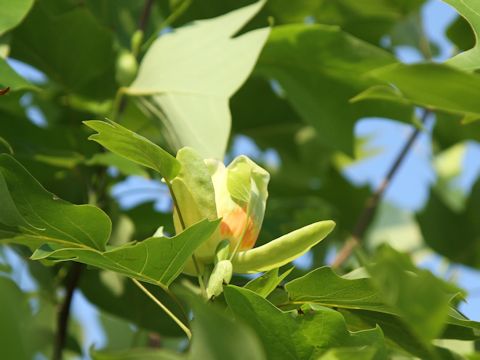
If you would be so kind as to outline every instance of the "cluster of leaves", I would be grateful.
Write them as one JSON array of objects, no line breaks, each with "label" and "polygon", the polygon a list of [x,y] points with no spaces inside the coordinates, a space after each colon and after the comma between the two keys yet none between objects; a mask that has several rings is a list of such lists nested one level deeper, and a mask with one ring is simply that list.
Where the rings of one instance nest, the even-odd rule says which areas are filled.
[{"label": "cluster of leaves", "polygon": [[[327,250],[347,238],[370,190],[353,186],[342,174],[345,165],[367,154],[360,139],[354,139],[353,130],[358,119],[373,116],[419,125],[414,107],[423,107],[437,117],[433,135],[439,182],[433,186],[428,203],[416,219],[424,239],[407,248],[413,255],[430,248],[450,261],[480,267],[479,181],[467,197],[451,186],[456,171],[443,171],[461,142],[480,140],[480,77],[477,39],[480,31],[480,6],[477,0],[446,0],[460,15],[446,32],[459,52],[444,63],[430,62],[438,47],[425,37],[420,14],[424,0],[316,1],[297,0],[243,1],[29,0],[0,0],[0,89],[11,88],[0,99],[0,242],[0,256],[8,258],[12,250],[26,260],[36,286],[34,293],[26,293],[14,282],[16,270],[1,261],[0,358],[30,359],[37,354],[50,355],[58,345],[55,308],[64,300],[58,289],[69,284],[72,261],[89,265],[80,274],[78,288],[99,311],[107,338],[105,347],[87,350],[93,359],[345,359],[383,359],[397,357],[431,359],[461,358],[449,340],[461,340],[473,358],[480,331],[480,323],[468,319],[457,310],[464,291],[415,265],[410,256],[385,245],[356,262],[349,262],[342,277],[324,264]],[[195,279],[181,273],[193,254],[218,229],[218,219],[204,219],[173,236],[172,209],[157,213],[150,203],[125,209],[111,190],[128,178],[138,176],[169,183],[182,169],[174,154],[187,145],[206,158],[222,159],[233,155],[232,140],[238,135],[246,135],[260,147],[256,159],[271,171],[270,199],[258,246],[297,228],[322,219],[334,219],[338,225],[332,237],[310,250],[314,261],[305,269],[273,269],[252,280],[236,275],[220,296],[207,303],[195,293]],[[193,335],[187,349],[179,325],[128,279],[145,282],[145,289],[164,304],[174,318],[189,326]],[[81,324],[72,323],[64,344],[66,357],[82,353]],[[427,61],[407,66],[395,57],[398,46],[414,47]],[[262,150],[274,149],[280,160],[271,165]],[[84,120],[108,118],[110,122]]]}]

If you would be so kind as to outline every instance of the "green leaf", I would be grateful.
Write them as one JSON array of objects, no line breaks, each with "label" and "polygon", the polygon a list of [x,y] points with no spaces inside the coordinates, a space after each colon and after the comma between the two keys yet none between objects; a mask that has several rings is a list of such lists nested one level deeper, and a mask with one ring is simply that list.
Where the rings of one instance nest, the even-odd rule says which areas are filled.
[{"label": "green leaf", "polygon": [[114,153],[105,152],[95,154],[89,159],[85,163],[90,166],[106,166],[104,167],[112,166],[116,168],[119,172],[125,175],[134,175],[143,177],[148,178],[148,172],[141,166],[128,160],[127,158],[120,156]]},{"label": "green leaf", "polygon": [[293,1],[283,0],[272,0],[267,4],[274,16],[275,20],[280,22],[301,23],[308,19],[313,19],[316,23],[338,25],[347,32],[374,44],[379,43],[382,36],[389,34],[389,30],[397,23],[405,18],[411,13],[417,10],[423,1],[419,0],[394,1],[376,0],[372,0],[362,3],[352,0],[342,0],[331,2],[322,1],[300,0]]},{"label": "green leaf", "polygon": [[[374,286],[369,278],[351,278],[347,275],[343,277],[338,276],[329,267],[323,267],[312,271],[303,277],[292,280],[285,285],[290,301],[295,304],[316,304],[336,308],[345,309],[360,317],[371,320],[367,323],[372,326],[378,323],[382,328],[387,336],[395,341],[400,341],[402,345],[407,346],[409,351],[417,347],[425,347],[419,344],[419,340],[415,340],[416,336],[409,327],[409,323],[405,323],[401,317],[401,311],[395,304],[389,303],[384,298],[382,292]],[[465,339],[474,339],[480,336],[480,323],[469,321],[450,308],[446,329],[440,337],[444,338]],[[436,301],[429,296],[410,299],[416,303]],[[401,334],[405,334],[403,343]],[[408,347],[413,341],[414,345]]]},{"label": "green leaf", "polygon": [[353,359],[360,360],[367,360],[374,359],[377,352],[375,348],[367,347],[359,347],[357,348],[338,348],[330,350],[319,358],[318,360],[349,360]]},{"label": "green leaf", "polygon": [[251,329],[244,325],[243,321],[248,319],[243,319],[235,321],[226,316],[224,312],[207,305],[201,300],[196,298],[190,297],[190,302],[193,308],[194,318],[192,325],[192,331],[193,337],[190,351],[188,355],[187,359],[192,360],[205,360],[203,359],[220,360],[228,359],[235,360],[245,360],[243,359],[261,360],[266,359],[263,349],[260,342]]},{"label": "green leaf", "polygon": [[428,202],[423,210],[416,216],[423,236],[427,244],[433,249],[440,254],[455,262],[474,267],[480,268],[480,223],[478,219],[480,199],[480,178],[474,185],[471,192],[464,209],[460,210],[455,210],[448,206],[441,198],[435,189],[432,189]]},{"label": "green leaf", "polygon": [[0,80],[0,88],[9,87],[11,91],[15,91],[27,89],[37,89],[37,88],[24,79],[24,78],[14,71],[8,64],[5,59],[0,57],[0,73],[2,74]]},{"label": "green leaf", "polygon": [[89,205],[74,205],[60,199],[43,188],[28,172],[22,165],[9,155],[0,154],[0,197],[2,205],[0,209],[0,223],[6,226],[7,233],[3,236],[6,240],[30,246],[36,247],[46,243],[59,246],[66,245],[70,247],[87,248],[96,251],[103,251],[111,231],[111,222],[107,215],[97,207]]},{"label": "green leaf", "polygon": [[471,140],[480,141],[480,122],[476,122],[465,124],[462,120],[461,116],[444,113],[445,114],[437,114],[437,120],[433,132],[433,140],[439,145],[441,149],[444,149],[466,140]]},{"label": "green leaf", "polygon": [[379,293],[372,286],[368,278],[355,279],[353,280],[343,278],[335,274],[331,268],[327,267],[323,267],[315,270],[302,277],[292,280],[284,286],[288,292],[290,300],[296,303],[313,303],[325,306],[352,309],[361,309],[384,312],[388,313],[395,314],[394,309],[384,303]]},{"label": "green leaf", "polygon": [[228,104],[229,99],[247,78],[253,67],[269,33],[269,29],[260,29],[232,38],[260,9],[264,4],[264,0],[213,19],[200,21],[160,37],[151,46],[141,63],[137,77],[128,89],[129,94],[143,97],[140,101],[158,117],[169,131],[167,140],[175,151],[185,146],[193,147],[205,158],[223,159],[230,131],[230,114]]},{"label": "green leaf", "polygon": [[121,351],[96,351],[92,350],[90,354],[93,360],[179,360],[186,358],[182,355],[176,354],[167,350],[160,350],[152,348],[134,348],[130,349]]},{"label": "green leaf", "polygon": [[[446,325],[450,309],[449,302],[452,294],[447,294],[441,281],[433,276],[429,271],[417,269],[407,255],[399,253],[387,246],[381,246],[372,264],[368,265],[367,269],[371,276],[371,280],[384,302],[393,308],[409,326],[419,339],[427,343],[441,334]],[[394,283],[390,279],[395,279]],[[412,294],[416,295],[412,299]]]},{"label": "green leaf", "polygon": [[[341,31],[337,26],[296,24],[275,27],[259,60],[256,71],[265,77],[277,80],[284,91],[286,97],[305,121],[315,127],[322,145],[351,154],[353,150],[353,128],[356,120],[366,115],[388,115],[380,106],[364,108],[349,104],[349,99],[373,83],[363,75],[376,68],[395,63],[394,57],[388,53]],[[390,116],[394,115],[391,111]]]},{"label": "green leaf", "polygon": [[474,74],[469,74],[446,65],[426,63],[413,65],[397,64],[385,67],[371,72],[372,77],[389,84],[395,88],[392,89],[388,87],[369,89],[353,98],[352,101],[370,99],[387,99],[391,101],[403,103],[408,102],[433,109],[459,114],[480,116],[480,106],[476,95],[480,88],[480,75]]},{"label": "green leaf", "polygon": [[76,248],[65,246],[61,248],[39,248],[32,256],[33,260],[48,259],[59,261],[73,260],[115,272],[160,286],[169,286],[174,279],[181,273],[186,262],[200,244],[208,239],[215,231],[220,221],[211,221],[205,220],[188,228],[173,238],[161,237],[151,237],[140,242],[128,243],[122,246],[114,247],[102,252],[92,248]]},{"label": "green leaf", "polygon": [[32,7],[34,0],[18,0],[14,1],[6,0],[0,0],[0,35],[2,35],[7,31],[16,26],[22,21]]},{"label": "green leaf", "polygon": [[480,3],[475,0],[442,0],[454,7],[470,24],[476,36],[476,42],[474,47],[467,51],[461,53],[448,60],[447,63],[463,70],[472,71],[480,68],[480,44],[478,40],[480,33]]},{"label": "green leaf", "polygon": [[279,268],[273,269],[262,275],[254,279],[247,283],[244,287],[245,288],[254,292],[265,298],[280,285],[283,280],[291,273],[294,268],[293,267],[283,273],[279,277]]},{"label": "green leaf", "polygon": [[34,356],[33,345],[37,339],[32,339],[32,336],[37,337],[38,333],[31,331],[32,320],[31,316],[31,312],[26,294],[23,293],[13,281],[2,276],[0,279],[0,290],[2,294],[0,301],[0,314],[2,321],[0,328],[0,346],[2,357],[7,359],[30,360]]},{"label": "green leaf", "polygon": [[[12,32],[11,49],[11,57],[25,62],[43,72],[52,80],[58,83],[68,90],[80,93],[91,98],[98,96],[104,98],[113,94],[114,90],[114,61],[113,36],[109,31],[98,24],[90,12],[84,7],[77,7],[67,6],[64,12],[52,10],[56,5],[51,4],[47,1],[37,1],[25,21]],[[63,32],[59,29],[69,29]]]},{"label": "green leaf", "polygon": [[351,328],[356,329],[361,329],[370,328],[373,326],[380,326],[386,337],[389,341],[404,352],[405,350],[419,358],[424,359],[437,359],[436,354],[432,354],[432,348],[430,344],[426,344],[422,341],[413,333],[411,328],[398,317],[393,315],[379,312],[360,310],[341,310]]},{"label": "green leaf", "polygon": [[107,215],[99,209],[90,205],[73,205],[59,199],[47,191],[17,162],[11,156],[3,154],[0,157],[0,195],[3,205],[0,209],[0,225],[0,236],[6,240],[34,247],[48,243],[34,253],[32,259],[43,259],[49,257],[59,261],[74,260],[113,271],[158,285],[167,286],[180,274],[184,265],[199,245],[207,239],[216,231],[219,221],[203,221],[189,228],[174,238],[152,237],[137,243],[128,243],[122,246],[105,249],[105,245],[110,235],[111,223]]},{"label": "green leaf", "polygon": [[366,345],[379,348],[383,347],[383,334],[379,327],[365,331],[350,333],[341,314],[331,309],[320,307],[303,315],[294,316],[290,313],[281,311],[261,296],[251,291],[233,286],[227,286],[224,291],[227,302],[235,317],[245,321],[255,330],[262,341],[269,359],[295,359],[295,360],[316,358],[330,348],[339,347],[361,346]]},{"label": "green leaf", "polygon": [[304,227],[282,236],[279,238],[271,241],[264,245],[248,250],[238,252],[232,260],[234,272],[239,273],[251,273],[267,271],[284,265],[304,254],[314,246],[324,239],[335,227],[335,223],[330,220],[317,222]]},{"label": "green leaf", "polygon": [[468,22],[464,17],[458,16],[448,27],[446,30],[446,34],[448,38],[456,47],[460,51],[464,51],[470,49],[474,47],[476,42],[475,35],[472,30]]},{"label": "green leaf", "polygon": [[96,120],[92,120],[83,122],[88,126],[99,133],[90,136],[89,139],[97,142],[109,150],[138,164],[145,166],[154,170],[170,181],[177,175],[180,170],[180,164],[174,157],[164,150],[147,139],[131,131],[112,121],[107,122]]}]

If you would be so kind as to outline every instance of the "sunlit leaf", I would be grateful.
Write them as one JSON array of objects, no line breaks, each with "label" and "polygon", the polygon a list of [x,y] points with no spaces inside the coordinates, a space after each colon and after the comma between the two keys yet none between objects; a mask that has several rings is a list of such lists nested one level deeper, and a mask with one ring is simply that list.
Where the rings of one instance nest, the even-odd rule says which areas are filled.
[{"label": "sunlit leaf", "polygon": [[85,247],[79,248],[69,247],[67,243],[62,247],[51,248],[45,247],[39,249],[32,255],[32,259],[37,260],[48,258],[57,261],[73,260],[104,269],[113,271],[160,286],[168,286],[181,272],[187,261],[199,245],[211,236],[218,226],[218,221],[211,222],[206,220],[188,228],[177,236],[171,238],[163,237],[151,237],[140,242],[128,243],[122,246],[114,247],[102,252],[94,249]]},{"label": "sunlit leaf", "polygon": [[84,122],[85,124],[96,131],[96,134],[91,135],[89,139],[97,142],[113,152],[134,162],[152,169],[156,171],[168,180],[173,179],[177,174],[180,168],[180,164],[174,157],[164,150],[147,139],[123,127],[117,123],[93,120]]},{"label": "sunlit leaf", "polygon": [[247,283],[244,287],[260,295],[265,298],[274,290],[279,286],[284,279],[292,272],[293,268],[290,269],[279,275],[279,269],[278,268],[271,270]]},{"label": "sunlit leaf", "polygon": [[446,65],[425,63],[411,65],[397,64],[376,70],[370,73],[371,76],[383,82],[390,84],[393,88],[387,86],[371,88],[353,98],[352,101],[370,99],[380,99],[403,103],[408,102],[435,110],[439,110],[462,115],[480,117],[480,105],[475,94],[480,90],[480,76],[475,74],[469,74]]},{"label": "sunlit leaf", "polygon": [[0,3],[0,35],[2,35],[7,31],[16,26],[22,21],[32,6],[35,0],[18,0],[14,1],[6,0],[2,0]]},{"label": "sunlit leaf", "polygon": [[145,108],[157,116],[169,132],[165,137],[176,151],[185,146],[193,147],[205,158],[223,159],[231,127],[228,100],[247,78],[253,67],[269,33],[269,29],[260,29],[232,38],[260,9],[264,4],[264,0],[254,4],[213,19],[195,22],[193,25],[178,29],[157,39],[150,48],[141,63],[138,75],[128,90],[129,94],[142,97]]},{"label": "sunlit leaf", "polygon": [[107,215],[97,207],[89,205],[74,205],[60,199],[43,188],[28,172],[24,167],[13,158],[3,153],[0,157],[0,196],[3,205],[0,209],[0,224],[5,226],[5,233],[2,237],[7,240],[34,247],[47,243],[60,246],[65,245],[72,247],[91,249],[95,251],[103,251],[111,230],[111,222]]},{"label": "sunlit leaf", "polygon": [[480,43],[477,41],[480,33],[480,3],[475,0],[442,0],[454,7],[470,24],[476,36],[476,42],[474,47],[455,56],[447,62],[451,65],[467,71],[473,71],[480,68]]},{"label": "sunlit leaf", "polygon": [[256,332],[262,341],[269,358],[296,359],[307,359],[316,358],[324,352],[329,347],[343,346],[347,347],[369,345],[380,350],[383,346],[383,334],[379,327],[370,330],[352,333],[347,330],[345,322],[341,314],[331,309],[319,307],[313,311],[297,316],[287,312],[283,312],[259,295],[251,291],[233,286],[228,286],[225,290],[225,296],[230,308],[237,318],[246,321]]}]

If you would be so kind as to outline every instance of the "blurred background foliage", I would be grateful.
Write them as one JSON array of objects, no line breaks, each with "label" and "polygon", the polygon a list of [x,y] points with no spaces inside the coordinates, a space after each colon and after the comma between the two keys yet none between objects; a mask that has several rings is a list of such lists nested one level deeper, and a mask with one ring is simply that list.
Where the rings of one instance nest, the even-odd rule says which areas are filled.
[{"label": "blurred background foliage", "polygon": [[[346,340],[351,331],[379,325],[388,341],[387,348],[365,354],[365,359],[392,353],[423,358],[454,358],[439,351],[433,357],[430,342],[444,332],[458,333],[447,337],[466,340],[462,346],[442,339],[436,344],[463,354],[475,352],[474,335],[454,324],[445,325],[447,315],[466,322],[459,313],[451,314],[438,288],[448,288],[449,295],[464,293],[455,287],[459,280],[470,292],[467,304],[454,300],[473,320],[480,320],[480,181],[478,177],[480,147],[479,57],[475,58],[480,20],[476,1],[445,1],[457,10],[435,0],[372,0],[365,2],[350,0],[270,0],[236,36],[244,36],[253,30],[270,26],[272,31],[248,79],[239,78],[227,89],[225,76],[230,62],[208,62],[208,46],[215,46],[215,30],[200,41],[200,48],[189,48],[181,63],[163,53],[170,66],[158,70],[160,79],[171,78],[180,83],[205,85],[205,94],[220,92],[229,108],[222,107],[223,132],[211,132],[217,125],[197,98],[179,111],[156,95],[118,97],[118,88],[129,86],[136,75],[136,60],[141,62],[153,41],[197,20],[215,17],[248,5],[252,1],[210,0],[0,0],[0,87],[10,87],[10,92],[0,98],[0,150],[14,155],[44,187],[61,198],[76,204],[94,203],[108,213],[113,222],[112,245],[150,237],[161,224],[172,235],[171,204],[166,186],[151,172],[104,150],[86,137],[91,133],[81,121],[112,117],[112,107],[120,102],[116,121],[174,153],[199,134],[216,155],[226,141],[226,160],[245,152],[270,171],[269,201],[258,245],[319,219],[334,219],[337,224],[334,234],[296,262],[290,280],[330,263],[352,232],[368,198],[379,184],[410,131],[419,127],[422,135],[406,159],[364,237],[364,248],[375,260],[366,270],[389,307],[409,321],[399,324],[389,311],[377,313],[367,306],[356,311],[339,305],[340,312],[305,304],[340,327]],[[88,267],[82,274],[73,307],[74,319],[68,334],[65,358],[89,358],[90,347],[121,351],[138,347],[186,349],[186,343],[176,325],[124,276]],[[27,260],[32,253],[21,245],[0,246],[1,313],[0,342],[5,359],[51,358],[57,311],[63,300],[70,265],[53,265]],[[215,341],[231,328],[231,343],[246,341],[252,354],[270,340],[269,335],[238,329],[217,312],[201,304],[194,304],[195,326],[205,337],[192,344],[192,358],[233,358],[247,347],[217,349]],[[294,334],[308,330],[296,320],[272,316],[259,325],[251,309],[265,316],[275,310],[242,289],[230,288],[225,302],[253,328],[290,326]],[[132,349],[128,359],[173,359],[178,355]],[[200,128],[194,133],[172,141],[183,119]],[[295,358],[300,358],[314,346],[339,347],[325,339],[324,345],[301,343]],[[322,359],[344,359],[352,353],[341,349],[322,354]],[[127,353],[92,353],[96,359],[127,359]],[[178,306],[158,288],[149,287],[170,308]],[[353,257],[339,271],[346,273],[361,266]],[[273,304],[282,304],[282,294],[279,288],[268,297]],[[434,37],[428,25],[437,21],[446,24]],[[278,349],[267,349],[268,358],[279,358]],[[358,339],[344,341],[359,346],[370,342]],[[384,242],[405,254],[387,248],[374,252]],[[428,116],[421,122],[421,107],[429,108]],[[278,341],[287,341],[288,333],[278,334]],[[237,277],[234,283],[243,285],[248,279]],[[419,275],[410,279],[400,269]],[[391,300],[391,293],[401,293],[405,296]],[[319,278],[324,281],[335,285],[335,278]],[[170,96],[176,89],[159,89]],[[141,29],[144,41],[134,40]]]}]

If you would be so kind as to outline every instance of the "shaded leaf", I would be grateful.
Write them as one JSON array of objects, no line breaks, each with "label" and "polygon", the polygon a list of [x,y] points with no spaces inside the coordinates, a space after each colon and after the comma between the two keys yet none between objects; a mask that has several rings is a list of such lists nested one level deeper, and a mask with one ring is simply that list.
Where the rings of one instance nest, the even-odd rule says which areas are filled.
[{"label": "shaded leaf", "polygon": [[[298,24],[275,27],[261,56],[256,71],[264,76],[277,80],[294,108],[306,122],[311,124],[318,132],[319,139],[323,145],[351,154],[353,150],[353,127],[356,120],[363,116],[388,114],[380,106],[363,108],[349,104],[349,99],[366,87],[373,84],[363,75],[373,69],[395,63],[394,57],[382,50],[343,32],[336,26]],[[389,115],[394,116],[394,112],[390,111]]]},{"label": "shaded leaf", "polygon": [[450,41],[452,41],[460,51],[464,51],[473,48],[475,44],[476,39],[471,27],[468,22],[464,17],[459,16],[447,27],[446,34]]},{"label": "shaded leaf", "polygon": [[30,360],[34,355],[32,344],[36,341],[32,341],[31,336],[35,334],[30,329],[32,322],[32,317],[28,302],[27,296],[20,290],[14,282],[2,276],[0,279],[0,290],[2,294],[0,301],[0,314],[2,321],[2,326],[0,326],[0,353],[4,359]]},{"label": "shaded leaf", "polygon": [[441,198],[434,189],[431,191],[428,203],[422,211],[416,216],[426,243],[433,249],[440,254],[455,262],[478,268],[480,268],[480,224],[479,220],[480,188],[480,180],[478,180],[474,186],[463,210],[455,210],[448,206]]},{"label": "shaded leaf", "polygon": [[62,12],[53,10],[54,6],[45,1],[37,1],[24,22],[12,32],[11,51],[11,56],[25,62],[45,73],[49,78],[57,82],[70,91],[78,92],[89,97],[103,97],[110,96],[113,92],[114,79],[113,64],[114,59],[113,42],[113,37],[108,30],[100,26],[86,8],[79,7],[73,8],[69,6]]},{"label": "shaded leaf", "polygon": [[[141,329],[145,329],[149,331],[153,331],[162,335],[176,337],[183,336],[184,334],[175,322],[162,311],[160,311],[157,305],[149,298],[129,279],[117,273],[94,269],[87,269],[82,276],[79,287],[90,302],[106,313],[116,316],[136,325]],[[180,319],[186,322],[187,320],[178,305],[164,291],[153,285],[144,284],[152,294],[164,304]]]},{"label": "shaded leaf", "polygon": [[193,336],[192,340],[191,349],[187,357],[190,360],[201,360],[205,359],[218,360],[230,359],[235,360],[249,359],[256,360],[266,359],[263,349],[260,342],[252,330],[245,326],[243,322],[248,319],[243,319],[235,321],[228,317],[221,311],[211,306],[204,304],[202,300],[190,297],[190,302],[193,308],[194,318],[192,325],[192,332]]},{"label": "shaded leaf", "polygon": [[381,37],[388,33],[393,26],[411,13],[417,10],[423,1],[419,0],[394,1],[384,0],[373,0],[361,4],[355,1],[349,0],[327,1],[298,0],[294,2],[286,0],[274,0],[269,2],[269,6],[276,19],[278,19],[283,22],[293,22],[300,23],[305,21],[305,19],[311,19],[318,23],[324,24],[337,25],[347,32],[367,41],[377,44]]},{"label": "shaded leaf", "polygon": [[[367,269],[371,276],[371,281],[384,302],[395,310],[409,326],[419,339],[427,343],[441,334],[446,325],[450,307],[449,302],[452,294],[447,294],[441,281],[433,276],[429,271],[417,269],[407,255],[399,253],[387,246],[382,246],[373,260],[372,264],[368,265]],[[412,294],[416,295],[412,299]]]}]

